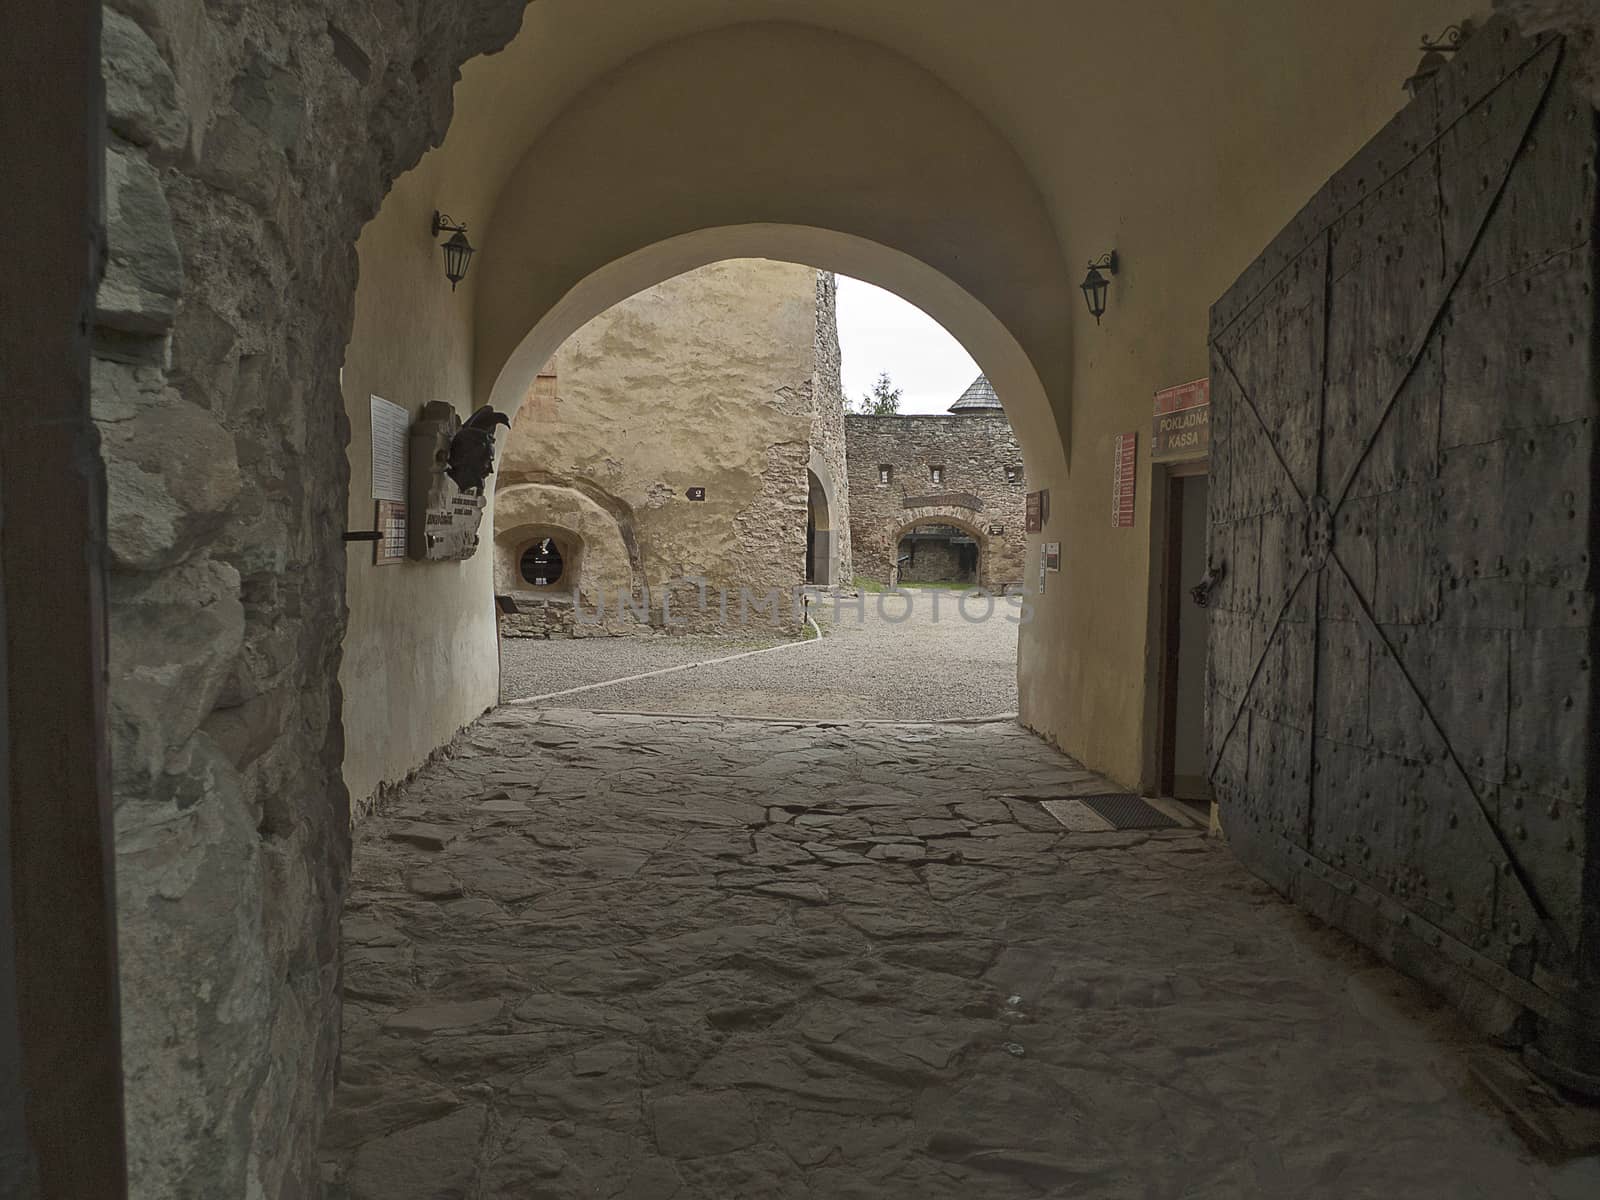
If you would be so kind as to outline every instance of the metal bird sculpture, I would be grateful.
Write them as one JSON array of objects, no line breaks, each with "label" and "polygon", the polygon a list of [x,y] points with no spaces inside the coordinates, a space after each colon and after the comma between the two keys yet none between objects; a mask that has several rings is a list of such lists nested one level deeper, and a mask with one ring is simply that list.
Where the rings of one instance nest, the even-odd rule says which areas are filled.
[{"label": "metal bird sculpture", "polygon": [[504,414],[486,404],[474,412],[454,435],[450,443],[446,473],[463,493],[482,494],[485,481],[494,469],[496,424],[510,427],[512,421]]}]

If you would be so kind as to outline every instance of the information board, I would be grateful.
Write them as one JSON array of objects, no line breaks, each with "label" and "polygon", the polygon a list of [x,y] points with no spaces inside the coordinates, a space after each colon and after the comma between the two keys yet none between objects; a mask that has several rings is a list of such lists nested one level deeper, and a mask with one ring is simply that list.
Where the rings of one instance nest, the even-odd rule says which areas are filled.
[{"label": "information board", "polygon": [[1112,526],[1119,528],[1128,528],[1134,526],[1136,459],[1137,432],[1117,434],[1114,439],[1113,458]]},{"label": "information board", "polygon": [[403,504],[407,501],[409,415],[406,409],[376,395],[370,395],[370,418],[372,469],[372,499],[394,501]]}]

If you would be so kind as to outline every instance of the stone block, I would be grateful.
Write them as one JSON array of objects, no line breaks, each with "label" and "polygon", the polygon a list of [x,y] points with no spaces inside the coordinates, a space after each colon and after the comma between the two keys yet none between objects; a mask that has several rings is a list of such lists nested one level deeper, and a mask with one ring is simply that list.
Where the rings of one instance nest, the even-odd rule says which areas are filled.
[{"label": "stone block", "polygon": [[243,638],[244,618],[237,573],[230,565],[202,559],[151,580],[119,581],[112,594],[117,616],[111,627],[111,678],[109,692],[118,796],[139,793],[127,786],[137,779],[152,780],[159,776],[169,753],[184,744],[211,712],[234,667]]},{"label": "stone block", "polygon": [[[115,566],[130,570],[151,570],[171,566],[192,554],[219,531],[242,487],[233,436],[206,410],[179,398],[171,390],[152,397],[148,371],[131,370],[136,380],[130,385],[130,367],[101,361],[95,364],[93,390],[107,472],[108,500],[108,541]],[[126,412],[124,420],[107,416]]]},{"label": "stone block", "polygon": [[367,1144],[358,1152],[346,1181],[350,1200],[466,1200],[473,1195],[478,1173],[478,1157],[487,1122],[486,1109],[472,1104],[440,1119],[401,1130]]},{"label": "stone block", "polygon": [[696,1092],[679,1096],[666,1096],[655,1099],[650,1105],[650,1117],[657,1144],[663,1153],[671,1157],[688,1159],[735,1152],[750,1147],[759,1139],[750,1104],[736,1091],[721,1092]]},{"label": "stone block", "polygon": [[142,336],[162,336],[172,328],[183,281],[183,264],[173,227],[172,215],[159,175],[140,152],[113,147],[106,153],[105,176],[108,256],[96,303],[96,324],[115,331]]},{"label": "stone block", "polygon": [[181,153],[187,141],[189,124],[178,82],[152,39],[132,19],[108,7],[104,12],[101,44],[107,117],[111,130],[125,140],[175,156]]}]

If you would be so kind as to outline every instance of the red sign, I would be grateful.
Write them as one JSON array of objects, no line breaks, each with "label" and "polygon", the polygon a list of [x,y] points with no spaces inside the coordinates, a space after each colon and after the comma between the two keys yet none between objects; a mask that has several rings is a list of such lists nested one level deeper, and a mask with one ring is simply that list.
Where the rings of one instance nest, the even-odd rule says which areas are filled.
[{"label": "red sign", "polygon": [[1209,449],[1210,436],[1209,421],[1210,395],[1208,378],[1155,392],[1150,458],[1154,462],[1204,457]]},{"label": "red sign", "polygon": [[1128,528],[1134,525],[1137,432],[1117,434],[1114,441],[1112,526],[1118,528]]},{"label": "red sign", "polygon": [[1158,416],[1184,411],[1210,404],[1209,378],[1202,378],[1185,384],[1157,391],[1154,398],[1154,413]]}]

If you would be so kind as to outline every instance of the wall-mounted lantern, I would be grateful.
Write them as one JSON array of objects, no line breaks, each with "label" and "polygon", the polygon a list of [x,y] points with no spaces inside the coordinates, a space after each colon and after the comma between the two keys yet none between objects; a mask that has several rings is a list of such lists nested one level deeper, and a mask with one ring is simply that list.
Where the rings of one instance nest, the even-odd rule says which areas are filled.
[{"label": "wall-mounted lantern", "polygon": [[1437,38],[1422,37],[1419,47],[1424,54],[1413,74],[1404,81],[1404,88],[1412,98],[1416,97],[1424,85],[1432,80],[1435,75],[1449,63],[1449,55],[1455,54],[1474,32],[1473,22],[1466,20],[1457,25],[1451,25]]},{"label": "wall-mounted lantern", "polygon": [[1089,263],[1087,275],[1080,287],[1084,294],[1088,309],[1098,325],[1106,309],[1110,281],[1100,272],[1107,271],[1114,277],[1118,270],[1119,261],[1117,252],[1112,250],[1101,258]]},{"label": "wall-mounted lantern", "polygon": [[475,250],[467,238],[465,224],[454,223],[448,216],[435,211],[432,218],[432,235],[436,238],[443,232],[451,232],[452,236],[443,244],[447,277],[451,283],[453,292],[466,274]]}]

